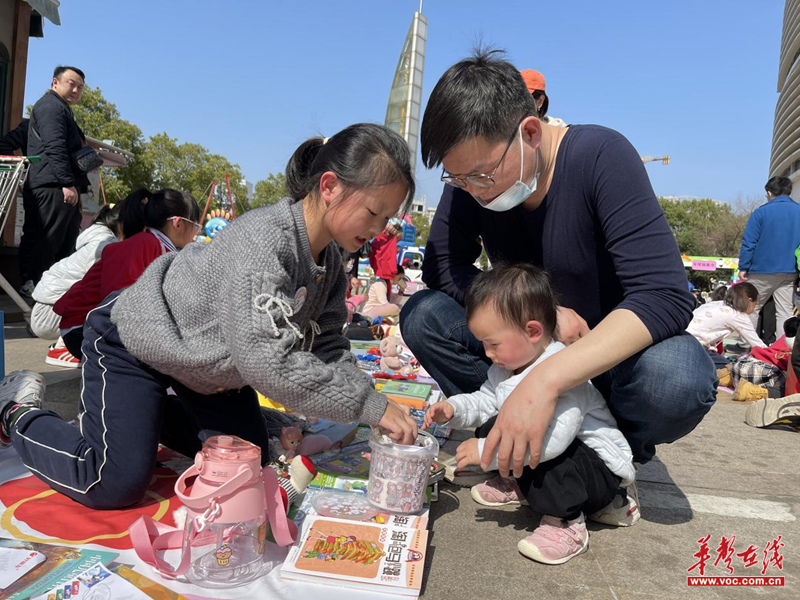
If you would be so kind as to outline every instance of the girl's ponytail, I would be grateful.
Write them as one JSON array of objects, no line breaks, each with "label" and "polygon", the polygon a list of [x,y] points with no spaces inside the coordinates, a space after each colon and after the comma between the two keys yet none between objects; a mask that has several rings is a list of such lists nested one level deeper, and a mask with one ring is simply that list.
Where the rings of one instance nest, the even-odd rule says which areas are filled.
[{"label": "girl's ponytail", "polygon": [[316,182],[312,177],[314,162],[326,141],[322,136],[309,139],[300,145],[290,159],[285,170],[286,189],[290,197],[297,201],[301,200],[310,194],[316,186]]},{"label": "girl's ponytail", "polygon": [[119,212],[118,219],[121,225],[124,240],[144,230],[146,225],[144,215],[144,209],[149,197],[151,196],[151,192],[145,188],[140,188],[130,194],[118,204]]},{"label": "girl's ponytail", "polygon": [[289,161],[285,170],[287,191],[294,200],[301,200],[315,193],[322,175],[327,171],[334,172],[345,189],[342,199],[352,191],[400,183],[407,189],[407,196],[399,212],[407,212],[415,192],[415,184],[412,171],[408,144],[399,134],[381,125],[360,123],[350,126],[329,138],[314,137],[304,142],[295,152]]},{"label": "girl's ponytail", "polygon": [[151,195],[144,207],[144,223],[146,227],[162,230],[170,217],[181,217],[196,223],[200,218],[200,207],[190,194],[172,189],[162,189]]}]

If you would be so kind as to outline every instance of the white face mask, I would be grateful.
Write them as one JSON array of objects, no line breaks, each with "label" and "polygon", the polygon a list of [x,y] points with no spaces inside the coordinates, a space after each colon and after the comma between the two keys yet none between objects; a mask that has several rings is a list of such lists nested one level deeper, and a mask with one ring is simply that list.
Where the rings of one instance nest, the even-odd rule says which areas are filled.
[{"label": "white face mask", "polygon": [[539,155],[537,150],[536,172],[529,186],[522,181],[524,161],[523,163],[523,156],[524,146],[521,135],[521,125],[519,132],[520,147],[520,174],[517,182],[504,192],[488,203],[476,198],[479,204],[485,208],[492,211],[501,212],[507,211],[521,204],[536,191],[539,174],[538,169]]}]

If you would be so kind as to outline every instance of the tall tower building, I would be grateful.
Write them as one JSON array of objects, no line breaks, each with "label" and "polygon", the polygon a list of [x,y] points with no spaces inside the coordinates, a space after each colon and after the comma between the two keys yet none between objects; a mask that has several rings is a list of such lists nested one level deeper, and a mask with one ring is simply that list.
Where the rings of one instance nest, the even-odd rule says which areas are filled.
[{"label": "tall tower building", "polygon": [[786,0],[785,5],[777,89],[779,96],[775,112],[774,128],[770,166],[770,177],[779,175],[789,177],[794,183],[792,198],[800,199],[800,59],[800,5],[800,0]]},{"label": "tall tower building", "polygon": [[422,83],[427,35],[427,20],[422,14],[422,1],[420,1],[420,10],[415,12],[402,48],[390,93],[386,114],[385,125],[397,132],[406,140],[411,151],[411,160],[412,174],[415,169],[420,123]]}]

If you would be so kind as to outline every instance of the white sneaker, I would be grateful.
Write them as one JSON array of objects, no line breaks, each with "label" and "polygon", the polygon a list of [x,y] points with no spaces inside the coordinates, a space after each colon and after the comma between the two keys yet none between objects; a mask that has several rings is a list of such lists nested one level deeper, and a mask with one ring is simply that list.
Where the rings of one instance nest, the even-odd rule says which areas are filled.
[{"label": "white sneaker", "polygon": [[622,527],[628,527],[634,525],[640,518],[638,492],[635,481],[625,488],[626,494],[618,493],[614,498],[611,503],[599,511],[589,516],[592,521],[611,526]]},{"label": "white sneaker", "polygon": [[38,373],[28,370],[19,370],[11,373],[5,377],[0,385],[0,417],[4,417],[0,426],[0,445],[7,445],[11,443],[5,428],[5,413],[9,406],[16,404],[25,404],[35,408],[40,408],[43,402],[46,385],[42,376]]}]

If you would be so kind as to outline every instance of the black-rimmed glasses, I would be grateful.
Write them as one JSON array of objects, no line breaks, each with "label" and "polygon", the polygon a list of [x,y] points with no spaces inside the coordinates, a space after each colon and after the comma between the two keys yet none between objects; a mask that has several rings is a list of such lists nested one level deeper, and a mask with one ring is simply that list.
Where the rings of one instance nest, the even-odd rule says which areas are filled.
[{"label": "black-rimmed glasses", "polygon": [[462,176],[450,174],[443,169],[440,180],[445,183],[461,189],[466,188],[468,183],[483,188],[489,188],[495,186],[494,175],[502,163],[518,132],[521,124],[525,116],[518,124],[513,132],[503,153],[498,162],[490,174],[471,174]]}]

